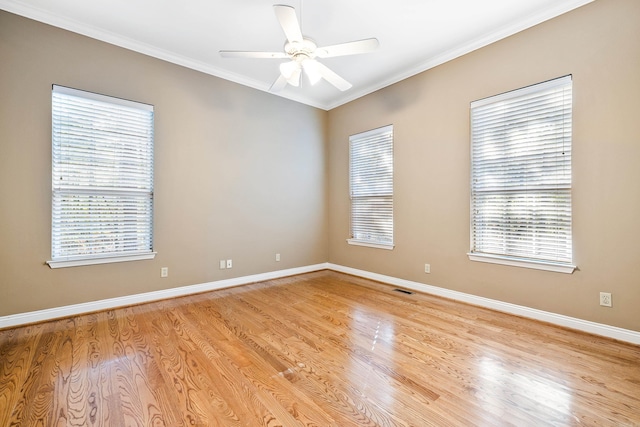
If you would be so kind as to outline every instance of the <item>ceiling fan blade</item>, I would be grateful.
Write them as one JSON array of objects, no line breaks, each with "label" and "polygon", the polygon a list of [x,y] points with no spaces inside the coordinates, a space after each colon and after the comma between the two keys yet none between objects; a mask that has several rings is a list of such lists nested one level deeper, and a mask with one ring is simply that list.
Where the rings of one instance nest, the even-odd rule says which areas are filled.
[{"label": "ceiling fan blade", "polygon": [[229,58],[249,58],[272,59],[281,59],[288,58],[287,54],[283,52],[263,52],[241,51],[233,51],[221,50],[219,52],[222,57]]},{"label": "ceiling fan blade", "polygon": [[302,42],[303,40],[302,32],[297,18],[295,9],[293,7],[285,5],[274,5],[274,10],[277,18],[286,36],[289,43]]},{"label": "ceiling fan blade", "polygon": [[269,89],[272,92],[278,92],[282,90],[286,87],[287,83],[287,79],[282,75],[279,75],[279,76]]},{"label": "ceiling fan blade", "polygon": [[341,56],[346,55],[367,53],[376,50],[379,46],[379,42],[375,37],[363,40],[355,41],[317,48],[315,52],[318,57],[323,58]]},{"label": "ceiling fan blade", "polygon": [[345,91],[351,88],[352,86],[349,82],[344,79],[330,69],[320,62],[315,61],[317,62],[316,69],[323,78],[334,86],[341,91]]}]

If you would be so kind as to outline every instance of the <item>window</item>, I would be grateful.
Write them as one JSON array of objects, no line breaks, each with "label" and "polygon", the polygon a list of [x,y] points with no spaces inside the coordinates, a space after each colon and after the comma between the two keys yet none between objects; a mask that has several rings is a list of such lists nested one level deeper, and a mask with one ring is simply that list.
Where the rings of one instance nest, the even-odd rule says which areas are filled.
[{"label": "window", "polygon": [[52,95],[52,260],[47,262],[53,268],[153,258],[155,254],[152,250],[153,186],[153,106],[54,85]]},{"label": "window", "polygon": [[471,198],[471,250],[469,257],[473,260],[570,273],[576,268],[572,265],[571,168],[572,84],[571,75],[471,103],[471,143],[472,147]]},{"label": "window", "polygon": [[350,187],[351,209],[351,238],[347,241],[352,244],[388,249],[393,249],[393,125],[354,135],[350,137]]}]

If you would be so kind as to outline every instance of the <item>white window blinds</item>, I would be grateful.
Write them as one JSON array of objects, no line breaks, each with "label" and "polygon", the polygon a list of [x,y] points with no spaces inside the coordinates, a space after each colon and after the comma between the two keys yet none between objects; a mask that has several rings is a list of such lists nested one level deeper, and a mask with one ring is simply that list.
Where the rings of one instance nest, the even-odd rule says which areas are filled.
[{"label": "white window blinds", "polygon": [[387,249],[393,248],[393,125],[358,134],[350,137],[350,187],[351,209],[351,238],[348,243],[380,247]]},{"label": "white window blinds", "polygon": [[152,106],[53,85],[52,103],[52,260],[48,263],[53,267],[88,264],[97,262],[64,263],[64,261],[90,260],[106,262],[148,258],[152,251],[153,187],[153,136],[154,114]]},{"label": "white window blinds", "polygon": [[471,195],[472,213],[471,236],[471,253],[570,266],[572,262],[571,171],[572,87],[571,75],[561,78],[471,103],[472,172]]}]

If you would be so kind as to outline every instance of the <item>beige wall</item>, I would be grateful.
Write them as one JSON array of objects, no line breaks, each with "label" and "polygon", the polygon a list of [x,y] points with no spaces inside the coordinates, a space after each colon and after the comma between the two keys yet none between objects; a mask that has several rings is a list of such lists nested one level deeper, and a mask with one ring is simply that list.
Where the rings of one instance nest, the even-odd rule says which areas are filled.
[{"label": "beige wall", "polygon": [[[586,6],[329,112],[329,192],[330,262],[592,321],[640,331],[640,0],[598,0]],[[573,74],[574,105],[573,148],[573,180],[574,260],[580,270],[570,275],[468,261],[469,239],[469,103],[474,100],[568,74]],[[351,246],[344,241],[349,237],[348,135],[393,123],[395,135],[395,249],[391,251]],[[603,308],[598,305],[600,290],[613,293],[613,308]],[[424,274],[424,263],[431,263],[432,274]]]},{"label": "beige wall", "polygon": [[[640,3],[636,0],[597,0],[587,6],[333,110],[328,113],[15,16],[0,11],[0,316],[318,263],[330,262],[597,322],[640,331],[640,71]],[[574,254],[579,270],[570,275],[470,262],[466,255],[469,248],[469,105],[470,101],[571,73],[574,79]],[[50,89],[54,83],[150,103],[156,106],[155,221],[156,260],[53,270],[43,264],[50,256]],[[392,123],[395,131],[395,250],[389,251],[349,246],[348,149],[348,135]],[[613,292],[613,308],[598,307],[598,292]],[[218,259],[233,258],[233,270],[218,270]],[[170,278],[159,279],[159,269],[169,266]],[[423,273],[424,263],[431,263],[432,274]],[[282,262],[274,263],[274,253],[282,253]]]},{"label": "beige wall", "polygon": [[[326,112],[245,87],[0,11],[0,316],[247,275],[327,262],[326,174]],[[57,84],[153,104],[155,108],[155,247],[158,253],[155,260],[51,270],[44,262],[50,258],[51,84]],[[233,258],[233,270],[218,270],[218,259]],[[169,278],[160,279],[160,267],[169,267]],[[282,261],[275,263],[275,253],[281,253]]]}]

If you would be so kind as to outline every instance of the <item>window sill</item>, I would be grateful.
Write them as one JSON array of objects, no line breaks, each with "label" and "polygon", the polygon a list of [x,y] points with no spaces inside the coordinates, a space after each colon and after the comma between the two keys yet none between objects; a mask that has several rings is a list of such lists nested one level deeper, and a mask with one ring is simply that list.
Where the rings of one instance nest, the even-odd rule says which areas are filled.
[{"label": "window sill", "polygon": [[548,271],[568,274],[572,274],[577,267],[573,265],[531,260],[518,258],[513,258],[495,255],[475,253],[467,253],[468,256],[471,261],[499,264],[518,267]]},{"label": "window sill", "polygon": [[153,259],[157,253],[155,252],[141,254],[112,256],[108,257],[90,258],[75,259],[51,261],[45,261],[51,269],[92,265],[111,263],[134,261]]},{"label": "window sill", "polygon": [[347,239],[347,243],[351,245],[362,246],[380,249],[390,250],[394,250],[395,245],[391,244],[382,244],[363,241],[352,239]]}]

